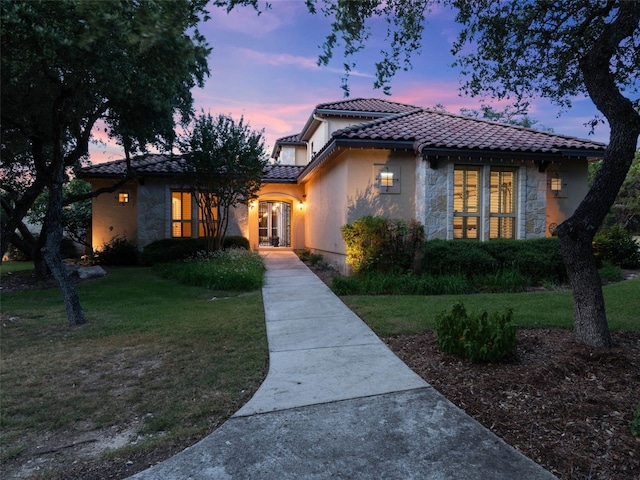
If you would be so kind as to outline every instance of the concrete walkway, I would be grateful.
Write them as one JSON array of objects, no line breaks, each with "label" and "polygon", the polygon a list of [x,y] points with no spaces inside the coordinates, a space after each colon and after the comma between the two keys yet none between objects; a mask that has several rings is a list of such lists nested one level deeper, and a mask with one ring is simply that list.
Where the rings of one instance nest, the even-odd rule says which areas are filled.
[{"label": "concrete walkway", "polygon": [[271,364],[267,378],[251,400],[214,433],[177,455],[132,477],[138,479],[444,479],[484,480],[551,479],[555,477],[505,443],[452,404],[412,371],[291,252],[275,251],[265,255],[267,270],[263,295]]}]

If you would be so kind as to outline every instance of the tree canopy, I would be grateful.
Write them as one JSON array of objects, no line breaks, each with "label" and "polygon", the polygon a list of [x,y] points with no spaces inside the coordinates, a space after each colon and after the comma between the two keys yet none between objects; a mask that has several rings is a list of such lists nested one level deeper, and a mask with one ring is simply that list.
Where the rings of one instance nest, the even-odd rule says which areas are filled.
[{"label": "tree canopy", "polygon": [[181,139],[180,146],[187,163],[187,180],[195,192],[209,252],[221,249],[230,219],[231,208],[255,198],[260,187],[264,168],[267,163],[263,133],[251,130],[242,117],[236,122],[231,116],[221,115],[214,118],[209,114],[201,114],[196,118],[187,134]]},{"label": "tree canopy", "polygon": [[192,115],[192,87],[202,84],[208,72],[207,57],[210,50],[197,28],[200,21],[207,19],[206,0],[96,2],[80,0],[61,0],[54,2],[2,0],[0,5],[2,62],[1,114],[3,170],[10,172],[17,162],[26,169],[25,182],[19,189],[9,182],[2,192],[2,205],[5,212],[2,227],[2,249],[21,232],[22,220],[39,194],[48,189],[48,202],[42,234],[46,239],[42,252],[62,290],[70,322],[74,324],[85,322],[73,285],[59,257],[59,246],[62,236],[63,185],[67,168],[73,168],[87,154],[92,135],[100,131],[114,139],[123,147],[126,157],[150,144],[163,145],[173,143],[176,115],[185,123]]}]

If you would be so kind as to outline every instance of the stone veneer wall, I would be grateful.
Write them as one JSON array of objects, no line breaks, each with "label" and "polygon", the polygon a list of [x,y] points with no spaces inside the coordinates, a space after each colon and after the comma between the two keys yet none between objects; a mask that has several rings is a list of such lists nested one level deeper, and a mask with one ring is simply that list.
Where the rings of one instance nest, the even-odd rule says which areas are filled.
[{"label": "stone veneer wall", "polygon": [[546,225],[547,221],[546,216],[546,173],[540,173],[536,166],[529,166],[520,169],[519,186],[520,195],[518,209],[519,212],[524,212],[524,215],[520,215],[520,221],[521,223],[519,231],[524,233],[520,238],[532,238],[545,237],[546,233]]},{"label": "stone veneer wall", "polygon": [[[441,163],[437,169],[432,169],[425,160],[417,166],[416,175],[417,186],[416,197],[416,216],[424,223],[426,239],[450,239],[453,235],[451,218],[453,214],[453,207],[450,198],[453,194],[453,187],[452,183],[454,162]],[[519,212],[516,233],[516,238],[533,238],[544,237],[546,233],[546,173],[540,173],[535,165],[529,164],[517,168],[518,186],[518,200],[517,211]],[[481,172],[484,184],[483,193],[483,198],[488,198],[489,192],[489,179],[490,165],[485,165]],[[488,240],[489,214],[488,205],[485,201],[483,216],[483,239]]]},{"label": "stone veneer wall", "polygon": [[450,166],[446,164],[440,165],[436,170],[430,167],[428,162],[424,161],[421,166],[424,175],[417,176],[418,181],[424,183],[416,187],[425,193],[423,203],[425,206],[424,216],[421,220],[425,228],[425,234],[427,239],[448,239],[447,233],[449,212],[448,211],[449,175]]},{"label": "stone veneer wall", "polygon": [[166,238],[170,238],[171,234],[170,229],[170,201],[169,190],[165,181],[153,179],[146,179],[143,185],[138,185],[138,247],[141,248],[154,241]]}]

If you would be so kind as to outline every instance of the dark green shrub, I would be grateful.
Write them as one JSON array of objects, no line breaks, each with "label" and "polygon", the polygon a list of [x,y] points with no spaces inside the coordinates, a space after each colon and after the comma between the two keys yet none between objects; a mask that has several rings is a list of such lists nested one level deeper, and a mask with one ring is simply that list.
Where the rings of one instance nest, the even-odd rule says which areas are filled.
[{"label": "dark green shrub", "polygon": [[454,275],[462,273],[467,275],[492,273],[497,271],[498,265],[495,259],[489,254],[483,251],[481,242],[470,240],[462,240],[448,241],[436,239],[424,243],[423,248],[423,255],[422,266],[423,272],[433,275]]},{"label": "dark green shrub", "polygon": [[546,282],[561,283],[567,280],[566,272],[556,237],[525,240],[506,240],[500,239],[483,242],[471,240],[433,240],[426,242],[423,247],[423,270],[431,275],[456,274],[461,273],[470,277],[475,277],[479,290],[484,290],[478,282],[479,278],[485,277],[492,282],[497,279],[505,279],[518,280],[506,291],[519,291],[517,284],[522,281],[523,288],[527,283],[538,285]]},{"label": "dark green shrub", "polygon": [[615,265],[608,261],[605,261],[599,269],[598,272],[602,282],[614,282],[622,280],[622,273],[621,268]]},{"label": "dark green shrub", "polygon": [[474,276],[473,281],[476,291],[484,293],[513,293],[525,291],[527,286],[531,283],[528,278],[524,277],[516,268],[506,268],[494,274]]},{"label": "dark green shrub", "polygon": [[490,315],[485,311],[471,314],[467,313],[463,304],[459,302],[452,307],[451,312],[443,312],[436,317],[437,346],[445,352],[467,358],[473,362],[495,362],[500,360],[513,352],[516,345],[516,329],[512,323],[513,310],[509,309],[506,313],[502,314],[495,312]]},{"label": "dark green shrub", "polygon": [[[141,263],[145,265],[153,265],[157,263],[164,263],[184,260],[194,256],[199,252],[206,251],[206,238],[171,238],[156,241],[145,246],[141,255]],[[230,236],[225,238],[223,245],[224,249],[235,248],[240,248],[249,250],[250,245],[247,238],[239,236]]]},{"label": "dark green shrub", "polygon": [[102,250],[95,252],[93,262],[100,265],[113,265],[117,266],[134,265],[138,264],[139,253],[136,245],[125,238],[116,236],[109,243],[105,244]]},{"label": "dark green shrub", "polygon": [[225,236],[223,243],[223,249],[225,250],[234,248],[241,249],[250,250],[250,243],[248,239],[242,236]]},{"label": "dark green shrub", "polygon": [[633,238],[629,232],[618,225],[608,228],[604,228],[594,237],[594,253],[600,263],[607,261],[622,268],[636,268],[640,267],[640,246]]}]

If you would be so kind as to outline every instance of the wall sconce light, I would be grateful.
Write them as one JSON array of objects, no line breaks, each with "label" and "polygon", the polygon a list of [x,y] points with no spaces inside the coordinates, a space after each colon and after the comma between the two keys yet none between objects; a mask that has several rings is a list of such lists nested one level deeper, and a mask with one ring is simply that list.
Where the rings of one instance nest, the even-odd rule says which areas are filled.
[{"label": "wall sconce light", "polygon": [[298,204],[298,208],[301,212],[303,208],[303,202],[301,201],[300,200]]},{"label": "wall sconce light", "polygon": [[399,171],[395,168],[391,169],[387,166],[383,166],[378,172],[376,177],[376,181],[377,187],[382,191],[387,192],[400,193],[396,191],[399,186]]},{"label": "wall sconce light", "polygon": [[555,172],[554,176],[549,179],[549,186],[552,193],[557,197],[560,193],[562,190],[563,184],[562,179],[558,172]]},{"label": "wall sconce light", "polygon": [[130,197],[129,193],[125,191],[122,191],[117,194],[117,201],[120,206],[126,206],[128,203],[129,205]]}]

